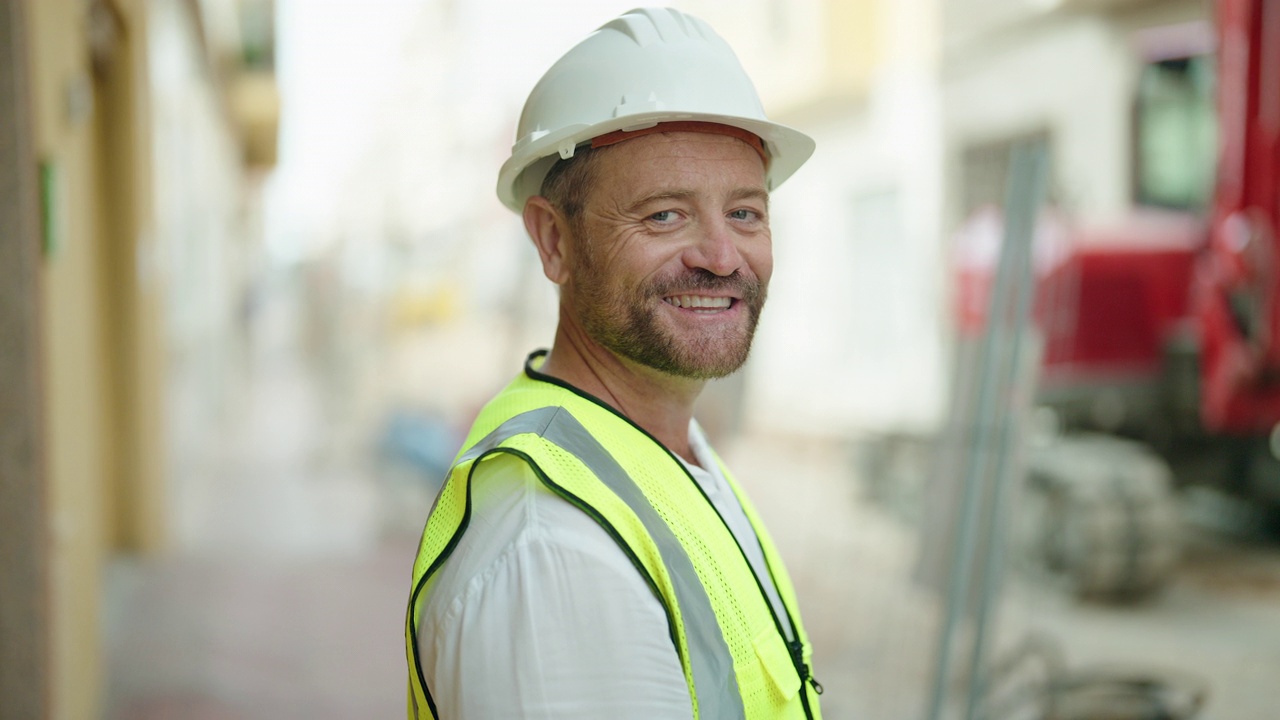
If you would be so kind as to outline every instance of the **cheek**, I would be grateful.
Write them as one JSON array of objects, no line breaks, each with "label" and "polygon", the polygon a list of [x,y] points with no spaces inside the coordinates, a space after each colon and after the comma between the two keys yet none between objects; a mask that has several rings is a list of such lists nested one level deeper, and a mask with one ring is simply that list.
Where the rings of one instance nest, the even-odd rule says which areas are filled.
[{"label": "cheek", "polygon": [[579,256],[573,280],[580,290],[580,294],[602,301],[606,298],[618,299],[641,291],[655,267],[647,264],[651,259],[629,251],[628,247],[622,244],[613,243],[606,247],[596,246],[585,256]]},{"label": "cheek", "polygon": [[750,268],[761,282],[767,283],[771,276],[773,268],[773,257],[771,239],[767,235],[757,242],[753,242],[744,250],[744,255]]},{"label": "cheek", "polygon": [[602,259],[602,269],[616,283],[629,287],[637,287],[645,285],[647,281],[656,276],[660,276],[679,269],[682,265],[678,247],[664,247],[664,244],[636,234],[623,234],[612,241],[609,255]]}]

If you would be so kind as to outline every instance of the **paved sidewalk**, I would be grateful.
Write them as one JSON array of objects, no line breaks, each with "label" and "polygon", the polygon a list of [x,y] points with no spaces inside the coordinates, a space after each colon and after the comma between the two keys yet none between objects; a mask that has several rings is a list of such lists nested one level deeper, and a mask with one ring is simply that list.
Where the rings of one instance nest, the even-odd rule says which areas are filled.
[{"label": "paved sidewalk", "polygon": [[126,602],[113,620],[116,632],[110,643],[114,706],[108,717],[124,720],[198,720],[395,718],[404,716],[405,668],[402,635],[408,568],[415,547],[411,542],[386,543],[356,557],[294,561],[242,559],[176,559],[114,568],[116,591]]},{"label": "paved sidewalk", "polygon": [[285,294],[264,313],[252,351],[237,355],[233,343],[220,344],[223,356],[201,356],[174,370],[170,404],[171,459],[170,498],[175,547],[170,557],[115,560],[108,569],[104,620],[108,671],[106,717],[111,720],[266,720],[404,717],[406,682],[402,625],[417,534],[430,502],[428,479],[387,472],[375,455],[380,410],[359,383],[358,359],[307,344],[300,307]]}]

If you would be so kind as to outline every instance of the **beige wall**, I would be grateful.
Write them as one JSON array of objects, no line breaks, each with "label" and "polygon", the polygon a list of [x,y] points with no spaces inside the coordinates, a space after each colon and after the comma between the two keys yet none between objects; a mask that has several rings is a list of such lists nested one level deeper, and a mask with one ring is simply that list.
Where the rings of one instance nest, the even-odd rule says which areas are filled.
[{"label": "beige wall", "polygon": [[769,301],[747,371],[747,412],[755,431],[797,434],[825,433],[845,437],[888,432],[929,433],[939,422],[945,390],[945,354],[941,334],[943,319],[940,292],[943,259],[938,220],[941,197],[941,131],[937,73],[939,4],[934,0],[829,0],[825,3],[827,48],[824,86],[807,103],[775,118],[809,133],[818,143],[814,156],[770,200],[776,262]]},{"label": "beige wall", "polygon": [[43,272],[44,341],[46,444],[51,522],[52,668],[53,717],[94,717],[101,688],[99,629],[97,617],[104,541],[102,502],[106,479],[105,376],[103,365],[88,360],[103,356],[103,311],[99,299],[100,236],[94,227],[98,210],[92,187],[95,171],[91,117],[83,106],[85,90],[91,86],[86,49],[77,36],[78,4],[67,0],[28,1],[28,19],[32,26],[33,91],[38,157],[51,169],[54,187],[51,226],[56,229],[55,244],[46,256]]},{"label": "beige wall", "polygon": [[56,718],[93,718],[100,714],[103,685],[99,611],[104,560],[116,549],[155,551],[164,546],[162,401],[163,359],[158,291],[139,278],[149,250],[144,219],[148,216],[145,142],[146,100],[144,96],[145,29],[143,0],[115,2],[122,28],[109,69],[96,73],[90,58],[88,4],[80,0],[27,0],[36,154],[53,176],[50,212],[54,243],[46,250],[42,271],[44,398],[50,531],[52,716]]},{"label": "beige wall", "polygon": [[876,0],[826,0],[825,5],[826,18],[825,25],[826,64],[830,87],[862,96],[869,92],[875,69],[885,63],[886,39],[882,4]]}]

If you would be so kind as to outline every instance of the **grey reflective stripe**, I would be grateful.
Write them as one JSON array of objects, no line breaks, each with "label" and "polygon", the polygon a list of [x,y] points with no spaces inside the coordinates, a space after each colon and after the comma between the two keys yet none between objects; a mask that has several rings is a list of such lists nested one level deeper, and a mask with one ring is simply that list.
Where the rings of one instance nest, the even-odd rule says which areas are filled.
[{"label": "grey reflective stripe", "polygon": [[477,458],[513,436],[521,434],[533,434],[542,436],[547,426],[562,409],[558,407],[545,407],[522,413],[506,421],[479,441],[456,460],[454,466],[459,465]]},{"label": "grey reflective stripe", "polygon": [[571,413],[561,407],[547,407],[526,412],[512,418],[487,435],[459,458],[459,463],[474,459],[516,435],[529,433],[538,435],[573,455],[633,510],[655,543],[670,577],[680,611],[689,649],[689,658],[698,704],[700,720],[738,720],[746,716],[736,679],[732,657],[709,599],[688,555],[670,528],[657,512],[634,481]]}]

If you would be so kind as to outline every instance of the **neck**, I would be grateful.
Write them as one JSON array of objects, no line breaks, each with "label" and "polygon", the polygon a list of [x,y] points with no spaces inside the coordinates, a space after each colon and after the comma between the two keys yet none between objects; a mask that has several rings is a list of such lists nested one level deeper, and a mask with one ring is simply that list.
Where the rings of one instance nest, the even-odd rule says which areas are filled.
[{"label": "neck", "polygon": [[694,404],[706,381],[670,376],[621,357],[592,340],[574,324],[566,323],[562,317],[552,349],[541,371],[600,399],[652,435],[666,447],[689,462],[696,463],[688,438]]}]

